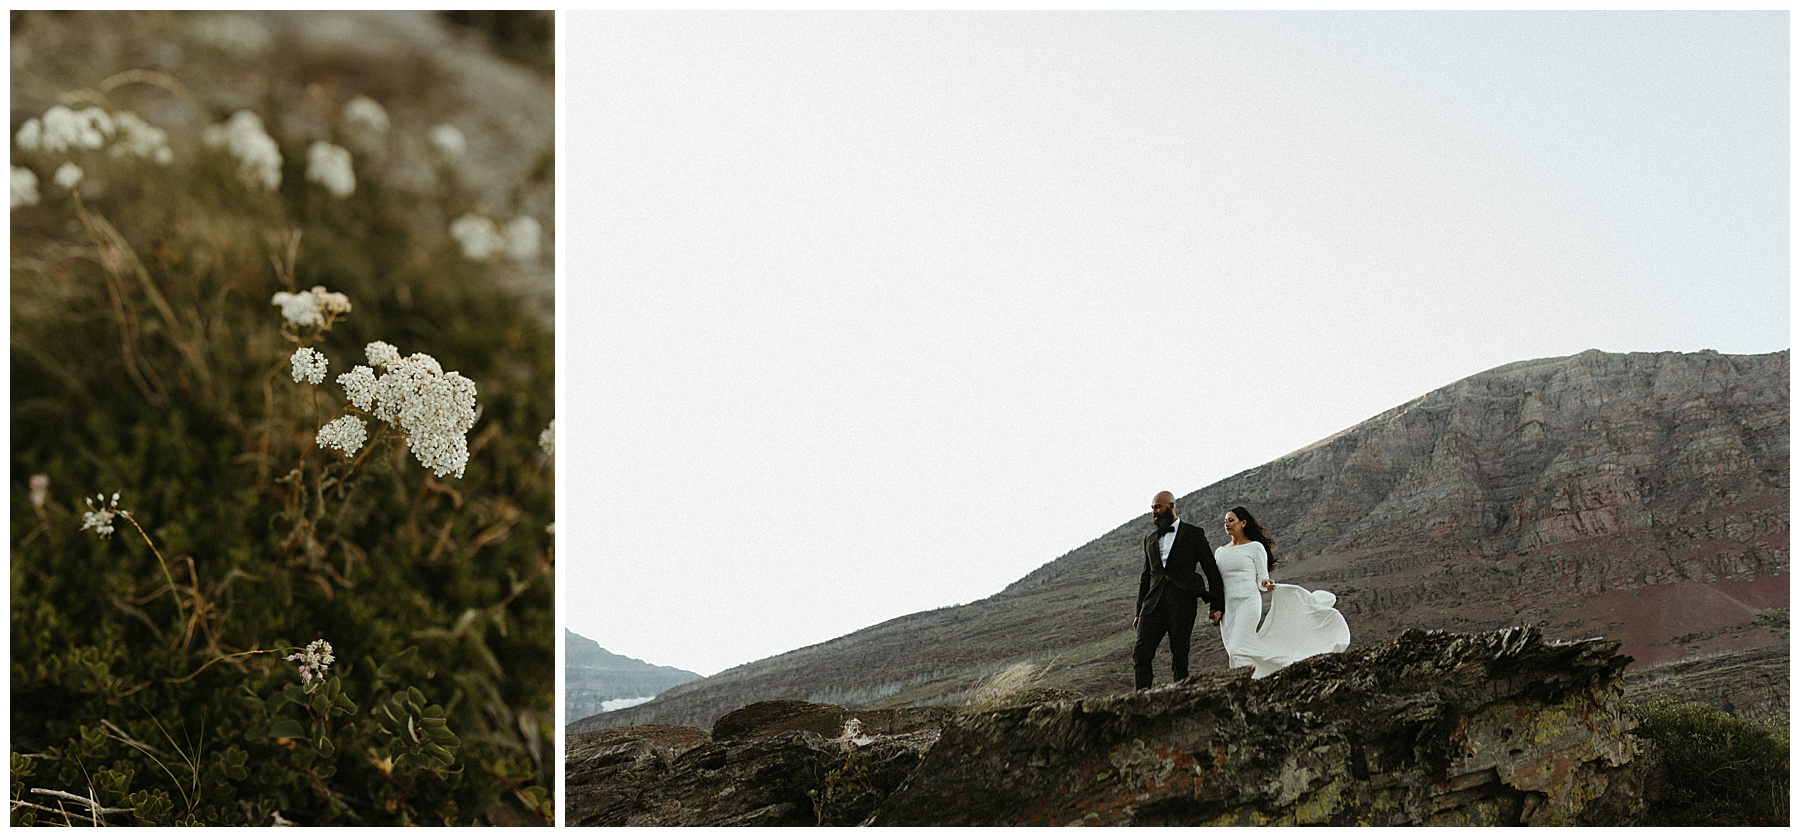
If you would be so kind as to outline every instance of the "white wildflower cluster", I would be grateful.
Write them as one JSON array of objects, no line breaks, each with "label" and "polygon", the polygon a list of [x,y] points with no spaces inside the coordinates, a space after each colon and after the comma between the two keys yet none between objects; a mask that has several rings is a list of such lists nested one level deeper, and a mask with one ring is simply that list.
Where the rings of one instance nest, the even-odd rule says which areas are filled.
[{"label": "white wildflower cluster", "polygon": [[324,425],[317,434],[316,441],[320,448],[337,448],[347,456],[357,453],[367,441],[367,432],[365,423],[357,417],[346,415]]},{"label": "white wildflower cluster", "polygon": [[266,27],[252,18],[235,15],[214,15],[202,17],[195,23],[193,31],[199,39],[242,58],[254,57],[264,50],[271,39],[271,34]]},{"label": "white wildflower cluster", "polygon": [[383,341],[375,341],[366,345],[365,350],[370,366],[375,367],[386,366],[400,360],[401,356],[396,346]]},{"label": "white wildflower cluster", "polygon": [[553,418],[546,429],[540,433],[538,442],[540,446],[545,452],[547,456],[554,456],[555,440],[555,421]]},{"label": "white wildflower cluster", "polygon": [[321,353],[309,347],[303,347],[296,350],[290,359],[292,366],[292,377],[295,382],[304,382],[316,385],[322,383],[328,368],[328,359]]},{"label": "white wildflower cluster", "polygon": [[316,325],[327,326],[339,315],[351,312],[351,305],[345,294],[327,291],[323,286],[314,286],[310,291],[295,293],[283,291],[273,295],[271,304],[281,306],[283,317],[291,324],[302,327]]},{"label": "white wildflower cluster", "polygon": [[378,377],[370,366],[357,366],[337,378],[352,405],[399,429],[405,435],[407,445],[419,462],[440,477],[453,473],[460,479],[464,473],[468,457],[466,434],[476,418],[476,388],[473,382],[456,372],[444,372],[437,360],[421,352],[402,358],[390,344],[375,343],[365,347],[372,363],[386,367]]},{"label": "white wildflower cluster", "polygon": [[29,479],[30,495],[30,502],[34,508],[42,509],[47,501],[49,480],[48,476],[44,474],[35,474]]},{"label": "white wildflower cluster", "polygon": [[373,150],[378,147],[388,132],[390,121],[388,114],[380,104],[366,96],[358,95],[345,104],[342,114],[341,122],[344,135],[365,151]]},{"label": "white wildflower cluster", "polygon": [[390,124],[389,116],[381,105],[367,96],[358,95],[347,102],[343,110],[343,119],[346,125],[366,128],[380,134],[386,134]]},{"label": "white wildflower cluster", "polygon": [[205,127],[202,141],[209,147],[226,149],[238,162],[240,174],[249,185],[272,191],[280,186],[282,158],[277,143],[265,132],[261,119],[251,111],[239,110],[224,123]]},{"label": "white wildflower cluster", "polygon": [[542,228],[538,221],[529,216],[521,216],[510,223],[505,230],[507,255],[516,262],[528,262],[536,259],[539,254],[542,235]]},{"label": "white wildflower cluster", "polygon": [[504,241],[500,235],[496,226],[491,219],[473,214],[465,214],[451,223],[450,233],[459,243],[466,258],[473,261],[486,261],[493,253],[504,247]]},{"label": "white wildflower cluster", "polygon": [[84,173],[80,167],[71,162],[64,162],[53,175],[53,181],[59,186],[68,190],[73,190],[82,180]]},{"label": "white wildflower cluster", "polygon": [[136,156],[164,165],[173,158],[165,133],[129,110],[111,114],[95,105],[76,111],[57,104],[38,117],[27,120],[14,137],[21,150],[59,153],[82,149],[101,149],[109,141],[117,139],[110,152],[115,157]]},{"label": "white wildflower cluster", "polygon": [[508,257],[518,262],[529,262],[539,255],[543,228],[536,220],[528,216],[522,216],[508,223],[503,229],[490,218],[469,213],[462,216],[452,223],[450,233],[460,244],[465,257],[472,261],[485,261],[497,252],[505,252]]},{"label": "white wildflower cluster", "polygon": [[336,197],[342,198],[354,193],[355,181],[350,151],[346,148],[317,140],[308,148],[308,166],[306,174],[307,180],[321,184]]},{"label": "white wildflower cluster", "polygon": [[39,203],[38,178],[31,169],[14,166],[11,170],[11,208],[15,209],[21,206],[31,206]]},{"label": "white wildflower cluster", "polygon": [[439,153],[448,158],[458,157],[465,153],[467,146],[465,135],[456,127],[448,124],[440,124],[429,129],[427,136],[429,144]]},{"label": "white wildflower cluster", "polygon": [[115,132],[116,128],[112,117],[99,107],[91,106],[75,112],[64,105],[54,105],[41,116],[29,119],[22,125],[15,137],[18,147],[27,151],[63,152],[73,149],[100,149]]},{"label": "white wildflower cluster", "polygon": [[309,682],[316,677],[323,680],[325,673],[335,660],[330,642],[320,639],[312,642],[298,653],[288,656],[285,660],[300,662],[299,671],[304,682]]},{"label": "white wildflower cluster", "polygon": [[118,139],[109,152],[116,157],[137,157],[150,160],[158,164],[168,164],[173,156],[168,143],[168,136],[166,132],[152,125],[133,112],[125,111],[113,115],[118,131]]},{"label": "white wildflower cluster", "polygon": [[104,495],[97,495],[93,498],[85,499],[91,511],[83,513],[83,524],[79,531],[83,531],[93,528],[102,539],[109,539],[114,531],[112,521],[115,515],[130,517],[129,511],[118,508],[119,493],[115,492],[109,501]]}]

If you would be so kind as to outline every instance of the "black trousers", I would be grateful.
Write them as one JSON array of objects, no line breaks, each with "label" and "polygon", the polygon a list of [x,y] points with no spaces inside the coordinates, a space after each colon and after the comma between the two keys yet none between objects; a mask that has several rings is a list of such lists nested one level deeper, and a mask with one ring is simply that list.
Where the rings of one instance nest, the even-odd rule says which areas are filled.
[{"label": "black trousers", "polygon": [[1148,689],[1152,683],[1152,665],[1155,654],[1165,635],[1168,637],[1172,664],[1172,675],[1176,682],[1188,677],[1188,662],[1191,633],[1197,614],[1197,606],[1171,605],[1165,602],[1160,602],[1145,608],[1139,618],[1137,638],[1133,651],[1133,657],[1136,689]]}]

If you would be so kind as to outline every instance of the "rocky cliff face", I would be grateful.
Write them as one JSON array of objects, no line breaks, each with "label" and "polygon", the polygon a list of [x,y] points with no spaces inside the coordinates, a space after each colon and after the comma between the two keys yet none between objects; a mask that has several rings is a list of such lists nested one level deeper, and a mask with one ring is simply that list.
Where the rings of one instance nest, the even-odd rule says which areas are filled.
[{"label": "rocky cliff face", "polygon": [[[1277,580],[1334,591],[1357,644],[1381,641],[1411,627],[1471,631],[1530,624],[1557,638],[1609,637],[1642,667],[1778,648],[1784,672],[1788,597],[1788,353],[1732,357],[1713,353],[1609,354],[1593,351],[1570,357],[1511,364],[1459,381],[1287,456],[1179,498],[1181,512],[1223,542],[1215,521],[1234,504],[1250,507],[1278,538]],[[674,689],[649,704],[589,720],[598,725],[661,722],[702,724],[752,701],[785,698],[863,706],[894,706],[954,702],[973,681],[1011,663],[1029,660],[1051,665],[1045,686],[1098,695],[1130,689],[1130,621],[1146,515],[1038,569],[988,600],[899,618],[826,643],[753,663]],[[1192,653],[1196,671],[1224,667],[1216,633],[1196,630]],[[1733,711],[1775,714],[1710,687],[1699,690]],[[1676,678],[1705,678],[1702,665],[1669,671]]]},{"label": "rocky cliff face", "polygon": [[954,714],[942,709],[871,713],[797,702],[756,704],[720,719],[710,734],[693,727],[627,727],[572,735],[567,744],[569,818],[572,825],[1008,825],[1279,824],[1398,825],[1627,824],[1643,808],[1642,790],[1657,764],[1620,707],[1622,659],[1605,640],[1555,644],[1529,628],[1474,634],[1407,631],[1393,641],[1308,660],[1261,681],[1238,669],[1147,692],[1044,702],[987,712]]}]

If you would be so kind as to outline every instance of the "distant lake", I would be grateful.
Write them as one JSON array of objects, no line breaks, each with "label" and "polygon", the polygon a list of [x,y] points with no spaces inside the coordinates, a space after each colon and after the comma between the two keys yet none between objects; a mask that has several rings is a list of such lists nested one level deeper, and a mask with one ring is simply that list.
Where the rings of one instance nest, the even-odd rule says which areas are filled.
[{"label": "distant lake", "polygon": [[602,712],[612,711],[638,705],[652,700],[653,696],[639,697],[610,700],[602,702],[601,707]]}]

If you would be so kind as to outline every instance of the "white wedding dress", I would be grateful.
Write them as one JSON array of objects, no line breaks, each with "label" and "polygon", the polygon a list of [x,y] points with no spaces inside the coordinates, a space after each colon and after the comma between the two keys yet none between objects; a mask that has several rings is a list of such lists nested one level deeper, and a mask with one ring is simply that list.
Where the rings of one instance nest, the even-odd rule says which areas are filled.
[{"label": "white wedding dress", "polygon": [[1261,583],[1268,578],[1266,549],[1253,540],[1245,544],[1220,546],[1214,553],[1223,581],[1226,600],[1225,615],[1219,627],[1230,667],[1253,667],[1252,678],[1262,678],[1299,660],[1320,654],[1341,652],[1349,646],[1350,634],[1343,616],[1334,608],[1336,596],[1326,591],[1312,591],[1290,584],[1275,584],[1267,617],[1262,615]]}]

